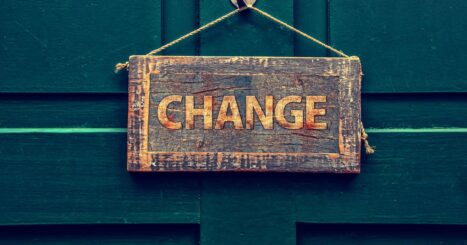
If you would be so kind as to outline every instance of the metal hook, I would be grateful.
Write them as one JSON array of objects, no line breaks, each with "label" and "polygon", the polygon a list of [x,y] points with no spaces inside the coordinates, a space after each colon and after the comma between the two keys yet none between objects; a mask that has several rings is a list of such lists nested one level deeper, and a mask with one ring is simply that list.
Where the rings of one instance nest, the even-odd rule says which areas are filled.
[{"label": "metal hook", "polygon": [[245,7],[245,6],[248,7],[253,7],[254,3],[255,5],[256,0],[231,0],[232,4],[237,8],[239,9]]}]

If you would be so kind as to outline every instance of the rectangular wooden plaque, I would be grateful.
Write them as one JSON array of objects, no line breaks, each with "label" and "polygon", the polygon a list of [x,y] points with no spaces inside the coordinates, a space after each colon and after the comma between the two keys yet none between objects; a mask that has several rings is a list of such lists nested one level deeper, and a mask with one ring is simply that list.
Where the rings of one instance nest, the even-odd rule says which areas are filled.
[{"label": "rectangular wooden plaque", "polygon": [[358,58],[234,57],[187,57],[165,56],[130,56],[129,80],[128,170],[137,172],[196,171],[255,171],[356,173],[360,171],[361,66]]}]

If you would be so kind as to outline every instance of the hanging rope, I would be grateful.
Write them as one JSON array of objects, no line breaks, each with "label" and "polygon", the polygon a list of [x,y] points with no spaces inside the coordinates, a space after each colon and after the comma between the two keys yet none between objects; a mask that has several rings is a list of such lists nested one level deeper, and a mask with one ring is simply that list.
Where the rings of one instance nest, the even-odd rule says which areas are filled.
[{"label": "hanging rope", "polygon": [[[350,57],[343,52],[338,50],[303,32],[284,22],[261,10],[253,6],[245,6],[247,7],[238,8],[210,22],[204,25],[193,31],[186,34],[181,37],[170,42],[146,54],[149,55],[154,55],[180,42],[201,32],[237,14],[247,9],[251,9],[263,16],[271,20],[304,37],[307,39],[312,41],[323,47],[328,49],[343,57]],[[128,68],[129,62],[120,63],[116,64],[115,69],[116,72]]]},{"label": "hanging rope", "polygon": [[[284,27],[325,48],[330,50],[339,55],[346,58],[350,57],[344,53],[305,33],[265,12],[249,4],[248,6],[236,9],[188,33],[146,54],[149,55],[155,55],[168,48],[209,28],[247,9],[251,9],[263,16]],[[373,154],[375,151],[373,147],[369,144],[368,140],[368,136],[366,133],[362,123],[361,124],[361,137],[365,148],[366,154]],[[129,63],[128,61],[123,63],[119,63],[115,65],[115,72],[117,72],[124,69],[128,69]]]},{"label": "hanging rope", "polygon": [[[146,54],[149,55],[154,55],[180,42],[201,32],[227,19],[234,15],[247,9],[248,8],[238,8],[204,25],[193,31],[186,34],[181,37],[166,44]],[[115,68],[115,72],[128,68],[129,63],[128,61],[124,63],[120,63],[116,64]]]},{"label": "hanging rope", "polygon": [[249,7],[247,7],[255,11],[261,15],[277,23],[302,36],[307,39],[312,41],[323,47],[328,49],[343,57],[349,58],[349,56],[344,53],[343,52],[336,49],[331,46],[326,44],[311,36],[282,21],[263,11],[253,6]]}]

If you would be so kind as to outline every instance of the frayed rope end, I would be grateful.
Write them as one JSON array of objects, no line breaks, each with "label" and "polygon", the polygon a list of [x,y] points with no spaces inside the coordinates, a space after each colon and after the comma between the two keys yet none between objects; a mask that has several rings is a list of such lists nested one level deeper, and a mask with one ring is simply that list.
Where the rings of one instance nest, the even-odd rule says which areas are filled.
[{"label": "frayed rope end", "polygon": [[361,125],[361,134],[362,140],[364,143],[365,151],[367,155],[370,155],[375,153],[375,148],[370,145],[368,140],[368,136],[364,128],[362,123]]},{"label": "frayed rope end", "polygon": [[129,63],[130,62],[127,62],[123,63],[117,63],[115,66],[115,73],[117,73],[122,70],[127,69],[128,69]]}]

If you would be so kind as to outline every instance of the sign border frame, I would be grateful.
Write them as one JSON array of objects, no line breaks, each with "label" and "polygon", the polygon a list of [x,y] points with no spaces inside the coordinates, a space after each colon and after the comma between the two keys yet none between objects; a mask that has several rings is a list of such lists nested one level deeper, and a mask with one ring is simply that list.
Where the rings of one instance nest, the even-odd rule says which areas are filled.
[{"label": "sign border frame", "polygon": [[[215,171],[284,172],[354,173],[360,173],[361,123],[361,65],[358,57],[341,58],[313,57],[278,57],[230,56],[158,56],[136,55],[130,57],[129,74],[128,125],[128,152],[127,171],[132,172],[210,172]],[[208,65],[217,64],[263,66],[272,66],[268,63],[288,64],[294,61],[305,60],[314,64],[321,69],[311,70],[303,75],[338,76],[339,132],[338,147],[339,153],[331,153],[278,152],[270,153],[248,152],[152,152],[148,151],[148,144],[150,88],[150,75],[172,67],[183,66],[185,70],[189,70],[191,64]],[[151,160],[155,156],[164,156],[163,167],[153,165]],[[271,72],[265,74],[277,74],[280,72]],[[238,73],[238,75],[252,75],[250,74]],[[187,165],[187,159],[190,159],[191,163]],[[194,65],[191,69],[197,71]],[[222,161],[227,158],[232,161]],[[187,71],[179,73],[191,73]]]}]

